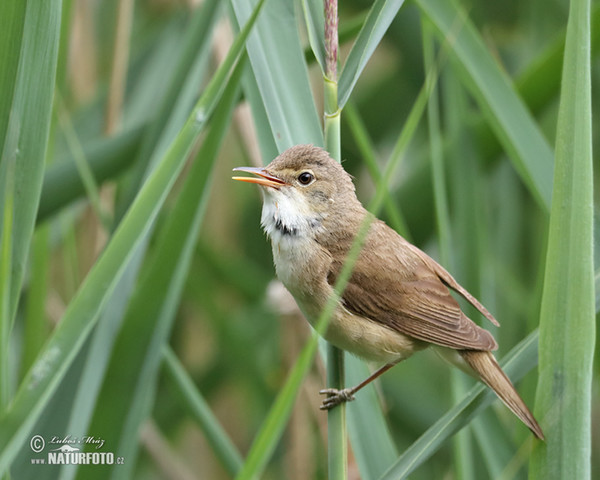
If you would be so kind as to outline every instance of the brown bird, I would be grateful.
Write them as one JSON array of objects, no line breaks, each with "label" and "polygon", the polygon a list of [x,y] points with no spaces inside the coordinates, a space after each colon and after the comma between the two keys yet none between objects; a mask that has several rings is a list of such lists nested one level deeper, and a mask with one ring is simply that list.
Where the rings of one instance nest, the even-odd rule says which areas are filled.
[{"label": "brown bird", "polygon": [[[478,326],[463,313],[449,288],[461,295],[494,324],[498,326],[496,319],[440,265],[381,221],[374,219],[346,287],[324,334],[325,339],[334,345],[368,360],[383,363],[382,367],[359,385],[343,390],[327,389],[320,392],[328,395],[321,408],[328,409],[354,398],[354,393],[396,364],[430,345],[435,346],[443,355],[487,384],[507,406],[540,439],[544,438],[542,430],[491,352],[497,348],[497,343],[488,331]],[[291,293],[313,327],[329,298],[363,220],[369,215],[357,198],[351,176],[323,149],[308,145],[299,145],[286,150],[265,168],[240,167],[233,170],[252,173],[258,177],[232,177],[235,179],[260,185],[263,196],[262,225],[271,242],[277,276]]]}]

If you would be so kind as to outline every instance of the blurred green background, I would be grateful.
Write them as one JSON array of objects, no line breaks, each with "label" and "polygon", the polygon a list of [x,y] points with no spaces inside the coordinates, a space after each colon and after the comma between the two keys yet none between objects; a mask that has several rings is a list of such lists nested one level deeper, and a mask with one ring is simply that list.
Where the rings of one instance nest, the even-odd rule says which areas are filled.
[{"label": "blurred green background", "polygon": [[[39,208],[32,207],[35,229],[30,248],[23,255],[22,278],[16,291],[3,290],[5,314],[15,313],[3,373],[7,405],[18,389],[46,340],[65,316],[75,319],[55,341],[65,370],[30,400],[37,406],[32,425],[11,423],[11,438],[6,434],[12,478],[230,478],[239,466],[311,331],[274,275],[270,246],[260,228],[261,200],[257,189],[230,181],[232,167],[267,164],[279,151],[298,142],[323,142],[318,129],[323,112],[323,75],[308,42],[302,1],[267,0],[257,26],[267,31],[259,54],[243,55],[233,73],[214,87],[216,107],[190,152],[178,151],[185,164],[171,172],[174,181],[162,190],[157,185],[152,214],[139,214],[139,222],[149,222],[132,229],[127,256],[115,261],[103,280],[96,277],[84,284],[146,181],[184,129],[185,120],[225,57],[250,9],[248,3],[182,0],[65,0],[48,2],[48,11],[37,12],[45,28],[36,25],[33,0],[23,8],[9,1],[4,10],[23,22],[3,36],[7,70],[31,61],[28,84],[4,72],[2,82],[13,82],[15,98],[5,93],[2,108],[21,98],[25,106],[38,77],[47,90],[44,115],[37,105],[29,112],[34,122],[46,115],[48,147],[44,150],[44,134],[30,133],[45,159],[31,175],[31,181],[15,184],[15,206],[21,195],[40,196]],[[546,257],[551,163],[555,139],[568,1],[444,2],[405,2],[368,60],[342,114],[342,164],[354,177],[359,198],[367,205],[430,72],[437,70],[435,91],[426,90],[427,110],[417,121],[399,168],[392,178],[386,178],[390,196],[379,216],[439,261],[501,321],[502,329],[492,328],[500,346],[499,359],[538,326]],[[461,398],[471,381],[452,370],[431,352],[422,352],[389,372],[376,385],[394,446],[389,448],[400,454]],[[318,355],[299,392],[289,423],[262,478],[327,478],[326,415],[319,411],[319,389],[325,386],[324,367]],[[498,401],[469,425],[472,478],[526,478],[529,433]],[[103,450],[124,456],[126,466],[80,468],[30,464],[32,434],[104,438]],[[343,64],[373,3],[365,0],[339,2],[340,58]],[[411,478],[461,478],[456,453],[448,441],[412,474]],[[34,57],[19,57],[17,42],[48,48],[40,55],[56,55],[56,75],[36,69]],[[592,3],[592,91],[599,87],[600,10]],[[591,467],[599,472],[599,383],[596,375],[592,398],[594,442]],[[517,386],[527,404],[534,408],[537,373],[534,368]],[[480,41],[456,54],[456,37],[466,27]],[[207,427],[207,417],[224,431],[235,448],[215,447],[220,434]],[[14,133],[8,126],[9,107],[0,111],[5,149]],[[370,478],[351,452],[349,478]],[[434,159],[440,158],[445,191],[441,191],[431,171]],[[441,227],[434,202],[441,201],[450,223]],[[499,77],[512,95],[507,101],[493,88]],[[24,386],[47,374],[39,362]],[[11,178],[8,160],[3,163],[2,179]],[[598,147],[598,125],[593,126],[594,145]],[[597,98],[591,104],[592,117],[599,110]]]}]

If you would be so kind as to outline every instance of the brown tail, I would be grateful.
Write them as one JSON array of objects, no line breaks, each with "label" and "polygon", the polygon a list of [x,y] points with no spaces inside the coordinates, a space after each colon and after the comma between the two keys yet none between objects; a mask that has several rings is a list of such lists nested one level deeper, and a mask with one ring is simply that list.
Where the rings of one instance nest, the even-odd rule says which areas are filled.
[{"label": "brown tail", "polygon": [[503,402],[534,434],[539,439],[544,440],[544,436],[542,431],[536,420],[517,392],[509,379],[500,367],[492,353],[488,351],[462,350],[459,353],[472,369],[480,376],[481,380],[493,390]]}]

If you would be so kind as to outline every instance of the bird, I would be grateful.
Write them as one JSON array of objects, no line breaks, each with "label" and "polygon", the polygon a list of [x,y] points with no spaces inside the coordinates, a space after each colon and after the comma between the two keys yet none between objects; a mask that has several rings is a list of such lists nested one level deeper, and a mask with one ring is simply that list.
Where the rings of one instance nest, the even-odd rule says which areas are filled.
[{"label": "bird", "polygon": [[[494,325],[500,326],[494,316],[438,263],[383,222],[373,217],[348,282],[340,296],[323,337],[331,344],[366,360],[377,363],[382,366],[363,382],[351,388],[339,389],[323,389],[320,393],[326,395],[321,408],[330,409],[355,398],[356,392],[389,369],[418,351],[431,347],[436,349],[442,356],[488,385],[506,406],[540,439],[544,439],[543,431],[492,353],[499,346],[490,332],[474,323],[461,309],[451,290],[463,297]],[[265,167],[236,167],[233,171],[249,173],[255,176],[234,176],[232,179],[259,185],[263,199],[261,225],[271,242],[276,275],[293,297],[306,318],[313,328],[331,296],[349,252],[366,217],[371,215],[358,200],[352,178],[326,150],[312,145],[296,145],[284,151]]]}]

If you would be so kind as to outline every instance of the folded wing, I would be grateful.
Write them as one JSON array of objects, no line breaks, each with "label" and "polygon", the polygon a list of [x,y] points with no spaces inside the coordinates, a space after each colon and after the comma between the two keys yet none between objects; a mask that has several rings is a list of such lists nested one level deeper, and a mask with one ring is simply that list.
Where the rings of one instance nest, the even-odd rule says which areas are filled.
[{"label": "folded wing", "polygon": [[[458,303],[451,295],[448,286],[456,290],[479,309],[488,319],[497,324],[491,314],[465,290],[440,266],[428,256],[396,234],[391,235],[381,229],[390,229],[383,222],[375,221],[373,225],[342,297],[343,305],[352,312],[383,324],[401,333],[423,341],[455,349],[496,350],[497,343],[490,333],[473,322],[462,312]],[[342,262],[333,262],[327,279],[331,285],[335,284],[342,267]],[[372,266],[382,264],[386,267],[377,269]],[[345,248],[340,244],[335,248]]]}]

